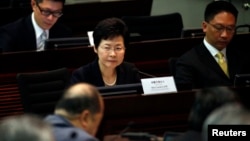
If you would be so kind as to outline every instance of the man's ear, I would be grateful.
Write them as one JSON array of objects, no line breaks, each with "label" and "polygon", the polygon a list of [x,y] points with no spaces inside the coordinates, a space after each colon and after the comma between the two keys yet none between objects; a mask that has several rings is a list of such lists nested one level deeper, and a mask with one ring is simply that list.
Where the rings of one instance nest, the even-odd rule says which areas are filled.
[{"label": "man's ear", "polygon": [[82,127],[86,129],[88,126],[89,119],[91,115],[90,116],[90,111],[89,110],[86,110],[82,111],[82,112],[80,116],[80,120]]},{"label": "man's ear", "polygon": [[31,0],[31,6],[34,11],[34,6],[36,5],[36,1],[35,0]]},{"label": "man's ear", "polygon": [[203,32],[206,32],[207,28],[207,24],[204,20],[202,23],[202,28]]}]

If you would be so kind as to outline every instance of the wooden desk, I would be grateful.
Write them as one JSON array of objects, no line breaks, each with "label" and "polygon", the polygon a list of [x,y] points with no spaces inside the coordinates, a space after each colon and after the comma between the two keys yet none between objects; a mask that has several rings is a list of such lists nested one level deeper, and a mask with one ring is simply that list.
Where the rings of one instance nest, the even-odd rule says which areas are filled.
[{"label": "wooden desk", "polygon": [[100,137],[111,134],[118,134],[125,128],[130,124],[129,132],[146,132],[158,135],[162,135],[166,131],[185,131],[187,128],[187,121],[191,106],[193,105],[195,91],[183,91],[183,92],[167,94],[147,95],[146,96],[138,95],[115,96],[111,97],[104,97],[105,107],[105,111],[103,120],[100,127],[99,134]]}]

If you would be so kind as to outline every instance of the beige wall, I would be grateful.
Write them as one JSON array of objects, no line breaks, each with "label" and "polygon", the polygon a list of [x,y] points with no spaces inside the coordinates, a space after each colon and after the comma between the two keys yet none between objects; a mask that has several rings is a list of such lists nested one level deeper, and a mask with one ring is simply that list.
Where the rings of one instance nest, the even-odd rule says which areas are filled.
[{"label": "beige wall", "polygon": [[[201,23],[203,19],[203,15],[205,7],[206,7],[207,3],[211,2],[211,0],[154,0],[153,3],[152,8],[151,15],[157,15],[175,12],[180,12],[182,15],[183,20],[185,29],[194,28],[199,28],[201,27]],[[243,24],[250,24],[250,9],[248,10],[246,10],[242,8],[243,4],[243,0],[231,0],[232,2],[236,7],[239,11],[238,21],[238,25]]]}]

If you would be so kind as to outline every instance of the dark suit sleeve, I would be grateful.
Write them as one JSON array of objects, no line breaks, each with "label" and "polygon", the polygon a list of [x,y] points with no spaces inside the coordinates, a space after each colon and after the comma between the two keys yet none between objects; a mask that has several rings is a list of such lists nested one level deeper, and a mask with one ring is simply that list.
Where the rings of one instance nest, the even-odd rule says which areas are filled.
[{"label": "dark suit sleeve", "polygon": [[82,81],[85,80],[84,76],[81,72],[81,68],[78,69],[72,72],[71,78],[70,81],[70,85],[73,85],[74,84]]},{"label": "dark suit sleeve", "polygon": [[189,59],[185,57],[187,56],[182,56],[184,57],[179,58],[176,63],[176,69],[175,76],[174,76],[177,87],[179,85],[193,85],[192,83],[194,82],[193,78],[194,78],[192,66],[190,65],[189,60]]},{"label": "dark suit sleeve", "polygon": [[2,28],[0,28],[0,48],[2,48],[3,52],[6,52],[11,51],[11,47],[10,49],[11,45],[11,36],[7,33],[9,32],[7,32]]}]

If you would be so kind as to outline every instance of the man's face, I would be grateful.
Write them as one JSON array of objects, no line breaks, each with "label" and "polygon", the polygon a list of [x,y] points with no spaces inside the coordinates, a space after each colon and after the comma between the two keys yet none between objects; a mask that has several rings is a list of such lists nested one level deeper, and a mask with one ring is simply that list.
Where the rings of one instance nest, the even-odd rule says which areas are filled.
[{"label": "man's face", "polygon": [[102,113],[98,113],[94,115],[93,115],[91,119],[89,120],[87,129],[86,130],[87,132],[93,136],[95,136],[97,132],[102,119],[103,115]]},{"label": "man's face", "polygon": [[231,13],[225,12],[221,12],[216,15],[215,16],[211,21],[207,22],[204,21],[202,24],[203,30],[206,34],[206,35],[205,39],[213,46],[220,50],[224,49],[229,43],[231,40],[233,36],[235,31],[236,21],[235,17]]},{"label": "man's face", "polygon": [[40,3],[36,3],[35,0],[32,0],[32,8],[34,12],[34,16],[37,23],[42,29],[46,30],[51,28],[57,21],[62,14],[63,4],[62,2],[53,1],[49,0],[42,0],[44,1]]},{"label": "man's face", "polygon": [[99,98],[100,102],[99,100],[100,104],[100,108],[101,108],[99,113],[91,114],[90,112],[89,114],[86,119],[88,119],[84,122],[86,122],[85,126],[86,125],[84,128],[90,135],[95,136],[98,130],[100,124],[102,120],[104,112],[104,102],[102,97],[100,96]]}]

